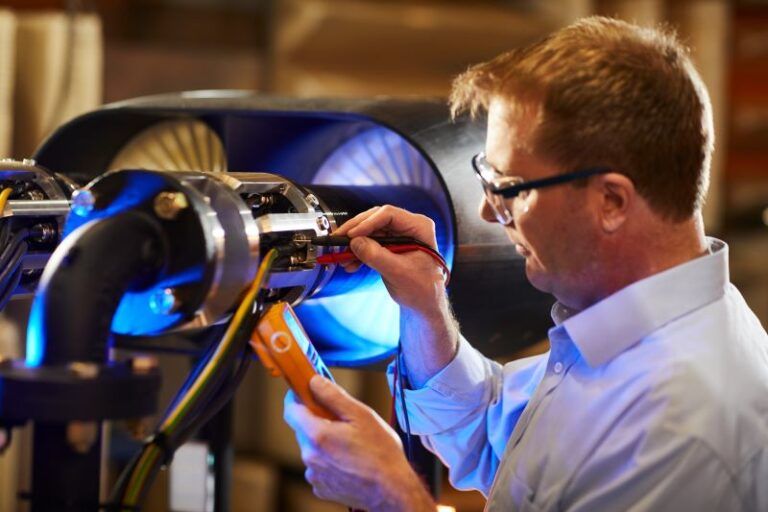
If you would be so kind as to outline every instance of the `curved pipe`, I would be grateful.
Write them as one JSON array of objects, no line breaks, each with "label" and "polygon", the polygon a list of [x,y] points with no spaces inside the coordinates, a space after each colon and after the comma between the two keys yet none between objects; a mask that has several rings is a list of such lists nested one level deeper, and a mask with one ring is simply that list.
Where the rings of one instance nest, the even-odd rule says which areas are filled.
[{"label": "curved pipe", "polygon": [[53,254],[43,273],[31,310],[27,334],[27,365],[34,366],[81,361],[99,362],[106,359],[112,320],[118,305],[126,291],[148,285],[161,267],[166,251],[162,230],[157,220],[145,213],[130,211],[84,225],[69,235]]}]

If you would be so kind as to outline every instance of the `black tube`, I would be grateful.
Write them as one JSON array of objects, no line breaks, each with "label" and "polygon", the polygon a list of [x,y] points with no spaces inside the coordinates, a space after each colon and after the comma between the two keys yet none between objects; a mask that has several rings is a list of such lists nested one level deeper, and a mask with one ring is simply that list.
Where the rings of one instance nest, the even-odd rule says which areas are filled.
[{"label": "black tube", "polygon": [[105,360],[112,319],[121,299],[126,291],[146,286],[161,267],[166,251],[161,229],[157,221],[145,213],[130,211],[97,221],[74,232],[55,251],[43,275],[32,309],[30,323],[34,322],[42,343],[42,364],[60,364],[76,361],[100,362]]}]

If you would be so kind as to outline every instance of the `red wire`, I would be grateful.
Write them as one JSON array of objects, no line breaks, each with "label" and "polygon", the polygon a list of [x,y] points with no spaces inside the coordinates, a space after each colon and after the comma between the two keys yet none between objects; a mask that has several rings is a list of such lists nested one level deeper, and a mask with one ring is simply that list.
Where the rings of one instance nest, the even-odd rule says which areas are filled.
[{"label": "red wire", "polygon": [[[392,245],[384,245],[385,248],[394,253],[402,253],[416,251],[421,251],[430,256],[442,269],[446,277],[445,285],[450,282],[450,271],[445,261],[440,254],[436,251],[417,244],[394,244]],[[341,252],[324,254],[317,257],[317,263],[327,265],[345,262],[358,261],[357,256],[349,249]]]}]

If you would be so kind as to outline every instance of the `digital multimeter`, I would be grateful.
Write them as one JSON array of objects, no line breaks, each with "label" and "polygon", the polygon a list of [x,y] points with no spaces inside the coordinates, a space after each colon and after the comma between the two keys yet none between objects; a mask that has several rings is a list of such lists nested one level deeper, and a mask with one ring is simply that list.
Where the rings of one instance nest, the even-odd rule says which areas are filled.
[{"label": "digital multimeter", "polygon": [[315,402],[309,387],[309,381],[316,373],[333,380],[331,373],[310,341],[289,303],[280,301],[268,306],[258,323],[251,337],[250,342],[262,363],[272,376],[278,377],[282,376],[304,404],[316,415],[329,419],[336,419],[334,415]]}]

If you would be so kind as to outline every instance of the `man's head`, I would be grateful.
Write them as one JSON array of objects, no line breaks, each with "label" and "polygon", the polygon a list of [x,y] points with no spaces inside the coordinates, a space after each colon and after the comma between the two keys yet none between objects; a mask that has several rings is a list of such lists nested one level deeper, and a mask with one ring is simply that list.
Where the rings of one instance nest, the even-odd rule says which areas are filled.
[{"label": "man's head", "polygon": [[[671,232],[697,219],[707,188],[713,137],[711,109],[707,93],[685,50],[670,32],[634,26],[617,20],[595,17],[578,21],[535,44],[506,53],[489,62],[476,65],[456,79],[452,96],[453,112],[488,110],[489,123],[486,150],[488,163],[503,173],[530,180],[587,168],[604,167],[613,171],[567,185],[533,190],[524,201],[516,200],[517,216],[507,229],[526,259],[528,274],[533,284],[556,295],[561,301],[600,279],[594,266],[610,263],[610,253],[620,257],[646,242],[651,233]],[[574,299],[577,306],[598,298],[613,285],[595,282],[594,298]],[[491,220],[486,203],[483,216]],[[628,280],[617,276],[614,281]]]}]

